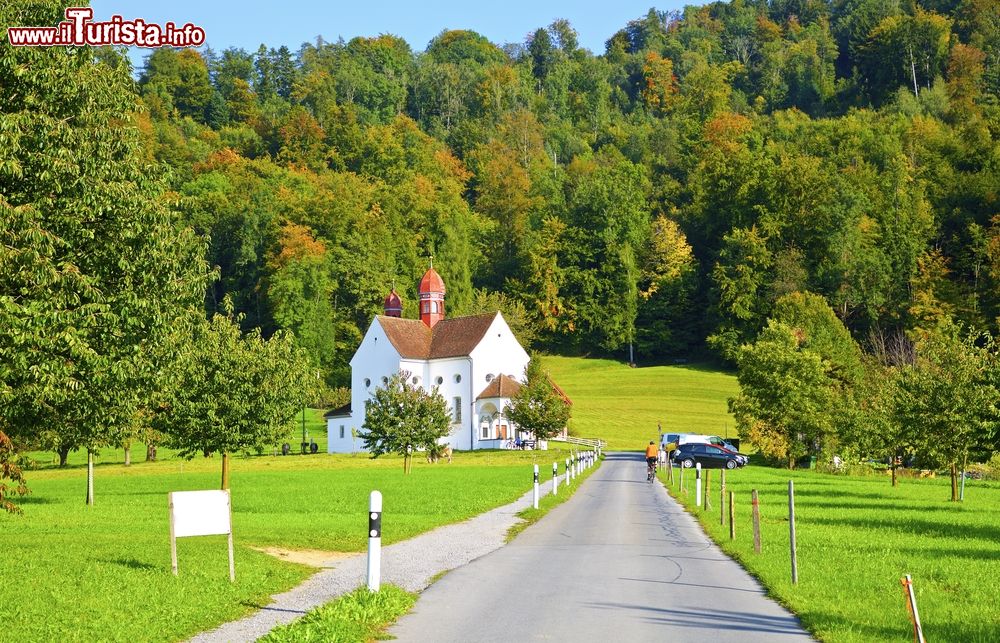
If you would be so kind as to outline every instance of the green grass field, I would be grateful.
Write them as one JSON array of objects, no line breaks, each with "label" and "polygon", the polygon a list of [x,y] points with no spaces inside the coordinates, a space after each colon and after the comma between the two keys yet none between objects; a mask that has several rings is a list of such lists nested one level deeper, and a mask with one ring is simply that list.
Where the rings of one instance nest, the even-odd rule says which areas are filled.
[{"label": "green grass field", "polygon": [[736,437],[734,424],[727,410],[727,398],[737,393],[736,376],[694,365],[631,368],[620,362],[602,359],[588,359],[548,356],[543,358],[543,364],[553,379],[573,401],[570,429],[576,436],[605,439],[612,450],[639,450],[658,437],[657,423],[661,423],[663,432],[674,431],[711,434],[726,437]]},{"label": "green grass field", "polygon": [[[672,492],[695,514],[712,537],[751,572],[821,640],[842,643],[912,640],[912,631],[900,579],[911,573],[925,636],[928,641],[997,642],[1000,638],[1000,619],[996,601],[1000,594],[1000,525],[995,508],[1000,504],[1000,483],[969,481],[963,503],[951,503],[948,479],[904,480],[894,489],[886,477],[846,477],[801,470],[792,472],[752,466],[727,473],[727,489],[736,493],[736,539],[730,542],[728,527],[720,526],[719,471],[712,471],[710,509],[707,513],[694,508],[694,480],[689,470],[684,477],[688,493]],[[791,585],[787,480],[794,479],[799,584]],[[752,546],[751,489],[759,490],[763,552],[756,554]]]},{"label": "green grass field", "polygon": [[85,470],[81,467],[27,471],[31,495],[23,499],[24,516],[0,515],[4,556],[0,557],[0,641],[83,640],[178,640],[266,605],[268,595],[291,587],[312,573],[308,568],[284,562],[254,550],[251,545],[361,552],[367,544],[367,503],[371,489],[380,489],[384,498],[383,538],[386,545],[510,502],[531,488],[531,464],[551,467],[553,452],[512,451],[459,453],[452,464],[429,465],[418,459],[410,476],[403,476],[401,459],[334,456],[233,458],[232,479],[237,583],[229,584],[224,536],[178,540],[179,578],[170,573],[167,495],[168,491],[218,488],[219,458],[134,463],[131,467],[104,464],[95,468],[95,507],[84,506]]}]

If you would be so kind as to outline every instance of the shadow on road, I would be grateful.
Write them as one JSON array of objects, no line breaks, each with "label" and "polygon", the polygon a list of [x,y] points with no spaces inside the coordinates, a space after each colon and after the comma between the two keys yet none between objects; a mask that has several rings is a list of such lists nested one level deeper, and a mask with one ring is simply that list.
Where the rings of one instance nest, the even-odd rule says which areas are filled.
[{"label": "shadow on road", "polygon": [[641,613],[646,620],[672,626],[716,630],[722,629],[736,631],[759,632],[778,634],[801,635],[801,627],[796,618],[791,616],[769,616],[746,612],[733,612],[721,610],[705,609],[694,610],[674,609],[616,603],[592,603],[588,607],[616,610],[627,610]]}]

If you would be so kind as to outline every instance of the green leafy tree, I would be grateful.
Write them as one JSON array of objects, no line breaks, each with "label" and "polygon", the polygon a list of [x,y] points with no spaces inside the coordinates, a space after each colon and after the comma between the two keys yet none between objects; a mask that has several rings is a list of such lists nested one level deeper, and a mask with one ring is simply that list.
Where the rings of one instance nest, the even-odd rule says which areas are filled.
[{"label": "green leafy tree", "polygon": [[[165,206],[158,172],[147,164],[135,111],[137,102],[127,60],[116,52],[86,48],[18,48],[0,47],[0,83],[7,94],[0,106],[0,328],[0,398],[5,412],[0,428],[20,442],[31,442],[44,430],[56,431],[64,448],[86,448],[90,462],[95,449],[123,443],[151,392],[157,371],[168,366],[153,359],[175,320],[201,303],[206,275],[201,246]],[[63,4],[54,2],[4,4],[0,12],[0,25],[55,25],[63,16]],[[93,503],[92,467],[88,467],[88,505]]]},{"label": "green leafy tree", "polygon": [[435,388],[429,392],[410,382],[410,374],[404,370],[391,377],[385,385],[376,389],[370,399],[366,401],[365,422],[358,434],[373,459],[392,452],[404,456],[404,474],[411,472],[412,455],[418,449],[434,450],[440,439],[446,437],[451,432],[451,416],[444,398]]},{"label": "green leafy tree", "polygon": [[520,390],[514,395],[506,412],[507,417],[522,430],[529,432],[538,440],[545,440],[559,434],[567,425],[570,418],[571,410],[569,402],[555,390],[551,381],[537,359],[531,359],[525,370],[525,381]]},{"label": "green leafy tree", "polygon": [[8,513],[19,514],[24,512],[10,499],[14,495],[23,496],[29,492],[24,479],[22,470],[19,465],[19,456],[10,439],[4,432],[0,430],[0,509]]},{"label": "green leafy tree", "polygon": [[154,427],[169,435],[170,443],[178,448],[182,457],[222,453],[221,489],[229,489],[229,454],[235,452],[252,453],[277,442],[286,432],[313,392],[315,375],[302,351],[296,348],[291,335],[279,332],[266,341],[256,330],[244,335],[236,321],[216,314],[210,321],[197,320],[183,329],[178,341],[178,355],[167,393],[161,400],[154,422]]},{"label": "green leafy tree", "polygon": [[916,343],[916,359],[914,365],[899,369],[893,411],[919,448],[920,455],[932,465],[949,467],[951,475],[951,501],[958,501],[958,468],[963,467],[973,447],[990,445],[998,427],[998,410],[1000,406],[1000,392],[998,388],[995,346],[989,337],[964,332],[960,326],[946,321],[931,329],[921,332]]},{"label": "green leafy tree", "polygon": [[799,458],[817,452],[833,429],[831,414],[834,400],[834,388],[829,365],[820,355],[804,347],[805,339],[803,333],[775,320],[770,320],[755,343],[741,345],[738,355],[740,393],[729,401],[729,408],[736,420],[741,437],[757,446],[765,455],[786,460],[790,469]]}]

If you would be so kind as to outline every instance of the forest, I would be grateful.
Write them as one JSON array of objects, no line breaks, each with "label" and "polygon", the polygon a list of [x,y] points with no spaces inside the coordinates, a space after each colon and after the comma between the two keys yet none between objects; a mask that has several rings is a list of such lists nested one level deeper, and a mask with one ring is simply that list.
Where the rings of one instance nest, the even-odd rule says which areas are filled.
[{"label": "forest", "polygon": [[[898,366],[923,339],[981,349],[980,333],[997,333],[1000,303],[1000,18],[994,0],[730,0],[666,12],[654,9],[609,33],[603,52],[581,49],[571,23],[561,19],[527,34],[523,42],[498,44],[473,31],[443,31],[420,50],[393,34],[244,50],[157,49],[132,71],[122,50],[2,51],[0,81],[18,90],[4,97],[0,174],[8,248],[35,249],[5,258],[0,312],[16,320],[8,293],[44,290],[31,319],[72,330],[73,319],[44,316],[50,308],[87,316],[120,298],[137,316],[119,315],[120,332],[97,338],[106,345],[172,319],[169,302],[184,301],[238,321],[244,331],[290,338],[330,391],[349,384],[349,359],[392,286],[403,295],[406,316],[415,316],[415,284],[432,260],[446,282],[449,316],[500,309],[526,346],[558,354],[611,356],[640,363],[713,359],[766,373],[789,340],[780,327],[797,319],[825,330],[824,377],[855,386],[855,363],[872,358]],[[60,205],[50,185],[73,186],[95,176],[109,186],[76,202],[122,203],[144,198],[150,207],[128,219],[77,222],[57,235],[33,224],[29,208]],[[53,259],[76,234],[84,245],[102,235],[131,250],[106,272],[118,295],[81,296],[87,279]],[[52,2],[8,9],[3,24],[55,24],[62,5]],[[71,166],[44,151],[52,142],[107,162]],[[9,356],[34,337],[30,323],[11,321],[22,333],[0,343]],[[742,398],[732,408],[749,433],[763,416]],[[99,96],[100,114],[69,127],[59,111],[93,113],[91,96]],[[51,372],[36,368],[34,386],[54,381],[65,362],[53,359]],[[45,137],[26,125],[29,111],[46,109]],[[129,292],[157,293],[150,302],[125,301]],[[110,257],[88,252],[82,255],[105,267]],[[71,354],[78,346],[68,338],[57,350]],[[122,176],[139,192],[119,189]]]}]

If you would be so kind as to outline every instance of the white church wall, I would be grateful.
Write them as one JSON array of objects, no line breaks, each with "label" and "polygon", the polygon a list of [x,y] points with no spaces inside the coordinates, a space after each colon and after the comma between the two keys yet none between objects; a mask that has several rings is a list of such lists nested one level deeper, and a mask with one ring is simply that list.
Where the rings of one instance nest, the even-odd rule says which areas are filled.
[{"label": "white church wall", "polygon": [[[525,369],[530,358],[527,353],[521,346],[500,313],[499,313],[479,343],[470,354],[473,363],[472,382],[472,397],[475,398],[489,383],[487,376],[497,377],[501,374],[508,375],[519,381],[523,381]],[[474,448],[492,448],[496,446],[496,441],[486,441],[480,446],[480,432],[475,431]],[[474,424],[478,428],[478,417]]]},{"label": "white church wall", "polygon": [[[352,431],[360,430],[364,421],[365,402],[370,398],[375,389],[383,385],[383,378],[390,376],[399,370],[401,360],[398,352],[389,340],[383,329],[376,319],[370,326],[351,362],[352,375],[351,384],[351,398],[352,414],[350,418],[329,418],[327,424],[329,453],[348,453],[361,449],[361,443],[352,439]],[[340,437],[340,425],[345,425],[344,438]]]},{"label": "white church wall", "polygon": [[[426,362],[425,389],[430,390],[435,386],[444,398],[452,417],[451,434],[444,441],[455,449],[467,450],[471,448],[471,435],[474,395],[470,390],[472,379],[470,360],[466,357],[433,360]],[[455,408],[456,398],[460,399],[461,408],[459,421],[455,422]]]}]

